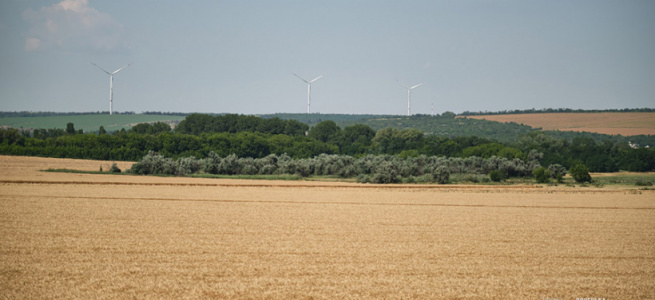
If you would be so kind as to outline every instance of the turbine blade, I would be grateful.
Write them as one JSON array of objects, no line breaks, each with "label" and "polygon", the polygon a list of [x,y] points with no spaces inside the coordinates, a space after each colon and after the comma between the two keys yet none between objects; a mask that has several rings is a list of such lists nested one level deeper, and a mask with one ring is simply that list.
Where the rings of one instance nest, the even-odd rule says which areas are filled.
[{"label": "turbine blade", "polygon": [[111,75],[113,75],[130,66],[132,64],[127,64],[129,65],[126,65],[118,69],[111,73]]},{"label": "turbine blade", "polygon": [[411,89],[409,87],[404,84],[399,80],[396,78],[394,78],[397,82],[407,89]]},{"label": "turbine blade", "polygon": [[325,74],[321,75],[315,78],[309,82],[310,84],[316,81],[324,76],[324,75]]},{"label": "turbine blade", "polygon": [[309,82],[301,77],[294,73],[292,73],[292,74],[300,79],[304,82],[308,84],[309,84]]},{"label": "turbine blade", "polygon": [[422,85],[424,83],[419,83],[421,84],[418,84],[409,88],[409,89],[413,89]]},{"label": "turbine blade", "polygon": [[92,62],[89,62],[100,69],[109,75],[113,75],[111,73],[105,70],[96,64]]}]

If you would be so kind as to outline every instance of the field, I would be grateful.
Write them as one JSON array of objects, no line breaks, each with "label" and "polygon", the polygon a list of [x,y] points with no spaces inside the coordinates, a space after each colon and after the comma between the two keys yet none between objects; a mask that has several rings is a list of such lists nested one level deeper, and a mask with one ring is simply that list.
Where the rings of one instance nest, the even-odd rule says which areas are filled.
[{"label": "field", "polygon": [[490,115],[468,116],[466,118],[485,119],[490,121],[507,122],[514,122],[518,124],[523,124],[535,127],[540,127],[544,130],[577,131],[591,132],[604,134],[629,136],[640,135],[655,135],[655,113],[647,112],[609,112],[607,113],[546,113],[524,114]]},{"label": "field", "polygon": [[110,131],[116,131],[124,128],[128,129],[139,123],[156,122],[180,121],[186,118],[182,116],[164,115],[147,115],[137,114],[131,115],[115,114],[113,115],[103,114],[101,115],[81,115],[59,116],[37,117],[16,117],[0,118],[0,126],[7,126],[17,128],[37,128],[50,129],[55,128],[66,129],[67,123],[72,122],[77,130],[82,129],[86,132],[98,131],[100,126],[104,126],[105,130]]},{"label": "field", "polygon": [[[655,191],[625,186],[606,187],[484,186],[363,185],[355,183],[142,177],[39,172],[48,168],[68,168],[94,171],[113,162],[0,156],[0,237],[0,296],[10,299],[73,298],[330,298],[414,298],[427,299],[550,298],[603,297],[607,299],[655,299]],[[131,163],[120,162],[118,167],[127,168]]]}]

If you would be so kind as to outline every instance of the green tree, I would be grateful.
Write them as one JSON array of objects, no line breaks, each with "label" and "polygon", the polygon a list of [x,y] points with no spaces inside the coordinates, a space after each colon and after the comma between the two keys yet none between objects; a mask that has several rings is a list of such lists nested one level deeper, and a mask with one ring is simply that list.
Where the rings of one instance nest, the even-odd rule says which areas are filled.
[{"label": "green tree", "polygon": [[493,170],[488,173],[490,180],[494,182],[499,182],[505,179],[505,174],[502,172],[498,170]]},{"label": "green tree", "polygon": [[104,127],[105,126],[100,126],[99,129],[99,134],[105,134],[107,133]]},{"label": "green tree", "polygon": [[550,174],[549,170],[543,167],[539,167],[532,172],[537,183],[548,183],[550,178]]},{"label": "green tree", "polygon": [[74,124],[70,122],[68,123],[67,124],[66,129],[66,133],[71,134],[75,134],[76,132],[74,126]]},{"label": "green tree", "polygon": [[317,124],[309,130],[309,137],[313,138],[320,141],[328,143],[328,142],[333,143],[337,143],[341,129],[342,128],[338,127],[334,121],[329,120],[327,121],[323,121]]},{"label": "green tree", "polygon": [[372,140],[375,136],[375,132],[370,126],[359,124],[354,125],[345,127],[341,135],[341,142],[340,140],[341,152],[343,154],[350,155],[361,154],[365,153],[367,148],[372,144]]},{"label": "green tree", "polygon": [[577,163],[569,169],[569,172],[575,181],[579,183],[589,182],[593,181],[588,171],[588,169],[585,165],[581,163]]},{"label": "green tree", "polygon": [[563,178],[563,176],[567,174],[566,168],[561,165],[557,164],[553,164],[548,167],[549,175],[553,178],[558,182],[562,182]]},{"label": "green tree", "polygon": [[166,132],[167,132],[171,131],[171,127],[169,124],[162,122],[155,122],[153,125],[153,133]]}]

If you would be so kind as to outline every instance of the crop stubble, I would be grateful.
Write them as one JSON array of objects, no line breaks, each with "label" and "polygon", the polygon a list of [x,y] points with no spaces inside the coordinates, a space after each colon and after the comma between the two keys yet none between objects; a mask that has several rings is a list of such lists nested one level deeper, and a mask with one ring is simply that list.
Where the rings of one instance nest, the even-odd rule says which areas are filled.
[{"label": "crop stubble", "polygon": [[467,118],[484,119],[491,121],[506,122],[513,122],[541,128],[545,130],[575,131],[582,132],[592,132],[604,134],[629,136],[640,135],[651,135],[655,134],[655,113],[649,112],[607,112],[603,113],[546,113],[491,115],[486,115],[466,116]]},{"label": "crop stubble", "polygon": [[[248,181],[154,178],[171,184],[155,185],[152,177],[141,177],[40,173],[34,167],[22,173],[31,183],[14,182],[0,175],[0,235],[0,294],[8,298],[178,298],[185,297],[248,298],[419,298],[558,297],[655,298],[655,207],[653,192],[632,193],[625,190],[578,189],[573,193],[557,189],[435,189],[419,187],[396,188],[323,185],[314,183],[306,188]],[[136,185],[115,185],[128,179]],[[211,185],[228,181],[234,185]],[[1,161],[18,158],[0,157]],[[206,185],[184,185],[190,182]]]}]

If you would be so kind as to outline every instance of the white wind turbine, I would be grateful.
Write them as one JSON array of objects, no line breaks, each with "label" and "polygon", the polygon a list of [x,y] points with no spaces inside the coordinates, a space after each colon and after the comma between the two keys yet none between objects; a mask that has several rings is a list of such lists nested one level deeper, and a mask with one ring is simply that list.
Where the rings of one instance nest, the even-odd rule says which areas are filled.
[{"label": "white wind turbine", "polygon": [[408,104],[407,115],[410,116],[411,100],[411,90],[418,87],[422,85],[423,83],[418,84],[410,87],[404,84],[397,79],[396,79],[400,84],[408,90]]},{"label": "white wind turbine", "polygon": [[307,106],[307,113],[310,114],[311,95],[311,84],[319,79],[324,76],[324,74],[319,76],[315,78],[310,81],[308,81],[304,79],[298,75],[294,73],[292,73],[292,74],[300,79],[304,82],[307,83],[308,87]]},{"label": "white wind turbine", "polygon": [[92,62],[90,63],[92,64],[100,69],[109,75],[110,75],[110,84],[109,105],[109,112],[111,116],[113,113],[113,76],[122,70],[131,65],[129,64],[124,66],[118,69],[113,72],[109,72]]}]

